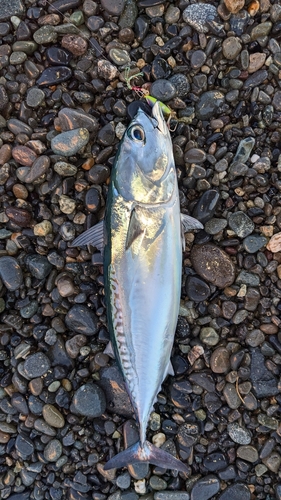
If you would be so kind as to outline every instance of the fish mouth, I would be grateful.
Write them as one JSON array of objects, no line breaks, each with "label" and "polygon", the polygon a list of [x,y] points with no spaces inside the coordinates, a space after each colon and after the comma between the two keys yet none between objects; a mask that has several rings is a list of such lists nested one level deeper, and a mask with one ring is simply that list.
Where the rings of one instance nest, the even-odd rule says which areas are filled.
[{"label": "fish mouth", "polygon": [[156,102],[152,108],[152,116],[149,116],[145,111],[140,108],[137,113],[136,118],[140,115],[144,115],[149,119],[152,124],[153,128],[157,128],[163,135],[167,135],[167,126],[160,106],[160,102],[156,100]]}]

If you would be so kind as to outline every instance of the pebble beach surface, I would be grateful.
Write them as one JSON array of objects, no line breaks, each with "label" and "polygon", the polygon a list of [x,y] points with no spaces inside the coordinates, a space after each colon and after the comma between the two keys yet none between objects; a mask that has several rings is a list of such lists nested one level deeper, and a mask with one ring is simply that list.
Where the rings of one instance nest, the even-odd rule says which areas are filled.
[{"label": "pebble beach surface", "polygon": [[[0,499],[19,500],[281,500],[281,380],[281,5],[275,0],[226,0],[202,3],[185,0],[165,1],[155,0],[0,0],[0,475]],[[111,169],[120,139],[139,106],[149,110],[148,104],[126,85],[127,66],[130,76],[143,72],[129,83],[145,88],[172,109],[171,129],[182,211],[199,219],[205,228],[196,234],[187,234],[183,263],[182,299],[172,358],[175,375],[165,380],[147,430],[148,440],[183,460],[189,467],[188,475],[141,463],[127,469],[104,471],[105,462],[124,447],[133,444],[139,438],[133,412],[117,365],[104,351],[108,342],[101,256],[94,250],[71,248],[71,242],[86,229],[103,218]]]}]

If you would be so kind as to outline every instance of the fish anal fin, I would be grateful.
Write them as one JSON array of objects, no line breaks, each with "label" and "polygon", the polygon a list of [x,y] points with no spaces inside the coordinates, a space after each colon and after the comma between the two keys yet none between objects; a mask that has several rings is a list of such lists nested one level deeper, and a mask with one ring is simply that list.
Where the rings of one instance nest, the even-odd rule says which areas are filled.
[{"label": "fish anal fin", "polygon": [[139,238],[143,239],[145,231],[145,228],[140,221],[137,215],[137,213],[135,209],[133,209],[131,213],[126,242],[126,250],[128,250],[137,239],[138,238]]},{"label": "fish anal fin", "polygon": [[141,462],[147,462],[162,468],[177,470],[187,473],[190,472],[186,465],[169,453],[153,445],[146,440],[143,445],[139,442],[133,445],[112,458],[104,465],[104,470],[108,470],[114,468],[118,468]]},{"label": "fish anal fin", "polygon": [[80,235],[72,242],[71,246],[74,247],[80,246],[91,245],[97,248],[102,253],[105,245],[104,230],[104,221],[100,221],[100,222],[84,232]]}]

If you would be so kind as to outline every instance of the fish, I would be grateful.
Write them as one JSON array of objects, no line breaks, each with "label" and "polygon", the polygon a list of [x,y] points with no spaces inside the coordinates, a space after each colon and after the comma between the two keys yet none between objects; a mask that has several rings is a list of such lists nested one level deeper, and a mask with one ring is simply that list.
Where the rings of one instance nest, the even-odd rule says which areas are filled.
[{"label": "fish", "polygon": [[185,232],[204,227],[198,220],[180,213],[179,193],[171,137],[158,100],[154,105],[149,116],[140,108],[126,130],[120,143],[112,170],[106,206],[105,219],[83,233],[74,240],[72,246],[91,245],[103,253],[105,288],[108,326],[114,350],[139,426],[139,441],[113,457],[105,464],[104,469],[118,468],[139,462],[147,462],[161,467],[187,472],[186,464],[146,440],[146,430],[149,418],[162,384],[168,374],[174,374],[170,359],[179,312],[181,288],[182,254]]}]

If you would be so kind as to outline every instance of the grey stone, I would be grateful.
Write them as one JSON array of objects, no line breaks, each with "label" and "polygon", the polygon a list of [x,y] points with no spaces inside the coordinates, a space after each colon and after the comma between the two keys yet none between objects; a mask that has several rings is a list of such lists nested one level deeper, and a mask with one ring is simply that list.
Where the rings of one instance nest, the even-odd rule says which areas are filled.
[{"label": "grey stone", "polygon": [[242,211],[238,211],[231,214],[229,216],[228,222],[230,227],[239,237],[244,238],[249,235],[253,232],[255,226],[251,219],[243,212]]},{"label": "grey stone", "polygon": [[[207,120],[210,118],[214,117],[220,106],[223,106],[225,98],[223,93],[219,91],[207,91],[202,94],[199,100],[196,105],[196,115],[198,119],[203,120]],[[193,8],[196,5],[192,5]]]},{"label": "grey stone", "polygon": [[210,4],[192,4],[187,7],[183,12],[183,20],[197,31],[200,33],[208,33],[208,27],[206,24],[207,21],[214,21],[217,17],[217,12],[216,7]]},{"label": "grey stone", "polygon": [[96,418],[102,415],[106,408],[106,403],[105,396],[103,391],[100,387],[93,383],[88,383],[83,385],[75,392],[72,400],[71,409],[73,413],[88,417],[89,418]]},{"label": "grey stone", "polygon": [[233,422],[233,423],[228,424],[227,430],[229,435],[234,442],[239,444],[244,445],[250,444],[251,440],[251,434],[249,430],[240,426],[237,422]]},{"label": "grey stone", "polygon": [[24,6],[22,0],[1,0],[0,5],[0,21],[5,21],[5,20],[9,21],[11,16],[15,16],[17,15],[21,16],[24,12]]}]

